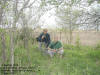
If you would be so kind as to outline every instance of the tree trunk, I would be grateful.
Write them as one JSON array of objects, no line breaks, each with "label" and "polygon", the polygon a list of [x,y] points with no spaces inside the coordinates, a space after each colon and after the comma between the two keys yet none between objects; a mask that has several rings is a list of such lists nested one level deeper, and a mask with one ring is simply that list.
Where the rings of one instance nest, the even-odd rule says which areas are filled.
[{"label": "tree trunk", "polygon": [[5,39],[4,32],[2,32],[1,39],[2,51],[2,63],[5,63],[6,59],[6,48]]},{"label": "tree trunk", "polygon": [[[12,68],[14,64],[14,33],[12,28],[12,31],[10,33],[10,48],[11,52],[10,50],[11,54],[10,53],[11,57],[10,55],[10,61]],[[11,68],[11,73],[13,75],[13,74],[12,71],[13,72]]]},{"label": "tree trunk", "polygon": [[99,30],[99,25],[97,23],[96,29],[98,33]]},{"label": "tree trunk", "polygon": [[69,43],[72,44],[72,24],[70,20],[70,25],[69,30],[70,28],[69,32],[70,38],[69,39]]},{"label": "tree trunk", "polygon": [[1,26],[2,19],[3,9],[1,7],[0,12],[0,24]]},{"label": "tree trunk", "polygon": [[70,28],[70,38],[69,43],[72,44],[72,30]]},{"label": "tree trunk", "polygon": [[[6,48],[5,39],[4,32],[1,32],[1,39],[2,51],[2,63],[5,63],[6,59]],[[0,10],[0,25],[2,25],[2,20],[3,16],[2,16],[4,12],[4,8],[1,7]],[[2,6],[5,6],[6,2],[6,0],[4,0],[2,4]]]}]

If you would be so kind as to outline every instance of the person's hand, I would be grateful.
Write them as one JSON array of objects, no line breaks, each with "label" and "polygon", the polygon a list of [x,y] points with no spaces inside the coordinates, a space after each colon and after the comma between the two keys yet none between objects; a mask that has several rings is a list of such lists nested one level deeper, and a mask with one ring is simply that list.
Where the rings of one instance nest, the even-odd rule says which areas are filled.
[{"label": "person's hand", "polygon": [[52,49],[48,47],[47,49],[49,50],[53,50]]},{"label": "person's hand", "polygon": [[45,36],[42,36],[42,38],[43,40]]},{"label": "person's hand", "polygon": [[56,52],[56,50],[53,50],[53,52]]}]

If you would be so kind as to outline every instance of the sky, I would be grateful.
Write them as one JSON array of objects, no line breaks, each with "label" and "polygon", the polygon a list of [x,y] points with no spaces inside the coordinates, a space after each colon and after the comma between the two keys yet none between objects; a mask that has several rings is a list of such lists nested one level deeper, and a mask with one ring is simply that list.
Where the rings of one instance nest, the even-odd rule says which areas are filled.
[{"label": "sky", "polygon": [[40,22],[41,20],[40,24],[41,23],[42,26],[43,24],[42,28],[52,28],[52,29],[57,27],[56,19],[57,19],[55,15],[55,9],[53,9],[47,12],[42,16]]}]

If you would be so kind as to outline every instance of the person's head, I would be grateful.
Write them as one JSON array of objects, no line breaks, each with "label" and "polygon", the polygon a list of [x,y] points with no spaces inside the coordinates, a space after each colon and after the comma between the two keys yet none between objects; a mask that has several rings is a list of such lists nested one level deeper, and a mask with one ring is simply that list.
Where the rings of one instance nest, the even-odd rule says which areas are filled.
[{"label": "person's head", "polygon": [[54,40],[52,41],[57,42],[58,40],[58,36],[54,37]]},{"label": "person's head", "polygon": [[43,29],[43,33],[45,34],[49,31],[47,29]]}]

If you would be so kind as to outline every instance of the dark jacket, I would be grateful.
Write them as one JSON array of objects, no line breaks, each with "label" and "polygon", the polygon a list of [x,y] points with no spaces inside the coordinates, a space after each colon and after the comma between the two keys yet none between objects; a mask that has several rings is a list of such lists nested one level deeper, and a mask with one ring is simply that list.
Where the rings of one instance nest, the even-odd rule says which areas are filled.
[{"label": "dark jacket", "polygon": [[[50,44],[50,36],[47,32],[47,34],[42,33],[37,37],[37,41],[40,42],[45,42],[46,44]],[[43,38],[42,40],[42,36],[45,36],[44,40]]]}]

